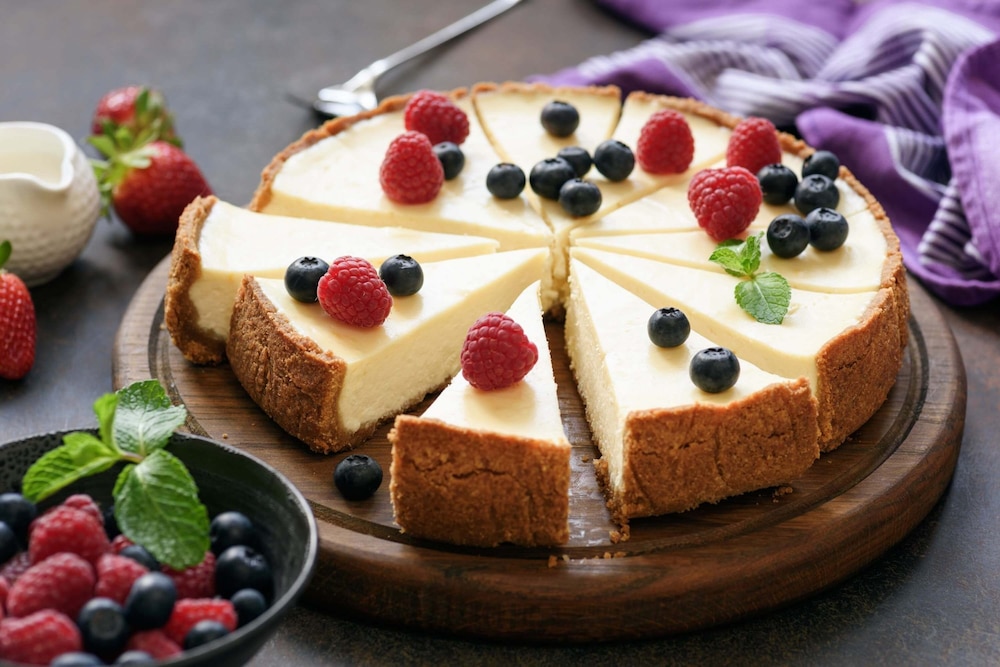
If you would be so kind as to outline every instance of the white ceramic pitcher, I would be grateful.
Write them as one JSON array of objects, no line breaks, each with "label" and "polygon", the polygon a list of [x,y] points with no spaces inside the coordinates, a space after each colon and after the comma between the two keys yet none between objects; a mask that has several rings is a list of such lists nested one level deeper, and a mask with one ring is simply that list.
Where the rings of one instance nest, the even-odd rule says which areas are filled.
[{"label": "white ceramic pitcher", "polygon": [[100,210],[100,196],[91,166],[80,148],[65,131],[48,124],[33,122],[0,122],[0,240],[9,239],[12,244],[12,254],[5,268],[20,277],[29,286],[39,285],[54,278],[78,256],[90,238]]}]

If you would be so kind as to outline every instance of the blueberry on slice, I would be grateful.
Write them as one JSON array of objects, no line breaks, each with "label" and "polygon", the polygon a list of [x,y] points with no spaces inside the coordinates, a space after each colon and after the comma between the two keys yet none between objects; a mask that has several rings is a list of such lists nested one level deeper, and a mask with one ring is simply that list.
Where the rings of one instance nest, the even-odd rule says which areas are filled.
[{"label": "blueberry on slice", "polygon": [[764,166],[758,171],[757,178],[762,191],[763,201],[771,205],[780,205],[789,202],[795,194],[799,179],[791,169],[779,163]]},{"label": "blueberry on slice", "polygon": [[398,254],[386,259],[379,268],[379,275],[385,284],[391,296],[410,296],[417,293],[422,288],[424,277],[423,272],[419,263],[411,257],[403,254]]},{"label": "blueberry on slice", "polygon": [[376,460],[367,455],[351,454],[338,463],[334,471],[334,484],[346,500],[363,500],[372,496],[379,487],[383,478],[382,468]]},{"label": "blueberry on slice", "polygon": [[123,548],[119,553],[119,555],[129,558],[142,565],[149,571],[156,571],[160,570],[161,565],[157,559],[143,546],[135,544],[131,544]]},{"label": "blueberry on slice", "polygon": [[161,627],[166,623],[170,616],[177,598],[176,586],[171,578],[162,572],[149,572],[136,579],[125,601],[124,610],[126,619],[132,628],[138,630],[152,629]]},{"label": "blueberry on slice", "polygon": [[692,357],[689,368],[689,374],[693,383],[702,390],[709,393],[719,393],[727,390],[734,386],[740,376],[740,366],[737,358],[730,349],[719,347],[702,349]]},{"label": "blueberry on slice", "polygon": [[766,234],[766,239],[771,252],[778,257],[786,259],[796,257],[804,251],[810,242],[810,231],[805,219],[795,214],[789,213],[776,216],[769,225]]},{"label": "blueberry on slice", "polygon": [[500,163],[491,168],[487,175],[486,184],[488,191],[495,197],[502,199],[513,199],[520,195],[526,184],[526,178],[522,169],[515,164],[507,163]]},{"label": "blueberry on slice", "polygon": [[543,160],[534,165],[531,170],[528,179],[530,185],[533,191],[540,196],[552,200],[558,200],[560,190],[563,184],[576,177],[575,171],[570,163],[563,158],[557,157]]},{"label": "blueberry on slice", "polygon": [[96,597],[89,600],[80,610],[77,616],[76,623],[80,631],[84,648],[88,651],[99,655],[116,654],[124,648],[130,636],[130,629],[122,606],[110,598]]},{"label": "blueberry on slice", "polygon": [[618,140],[605,140],[595,150],[593,158],[594,164],[598,171],[610,181],[615,182],[626,180],[633,170],[635,165],[635,156],[630,147]]},{"label": "blueberry on slice", "polygon": [[183,640],[183,650],[189,650],[198,647],[225,636],[229,633],[228,629],[219,621],[210,619],[205,619],[198,622],[188,631]]},{"label": "blueberry on slice", "polygon": [[232,546],[241,545],[253,547],[257,545],[257,537],[256,530],[251,520],[243,513],[236,511],[226,511],[215,516],[210,523],[209,533],[211,550],[216,557]]},{"label": "blueberry on slice", "polygon": [[848,222],[842,214],[830,208],[821,207],[813,210],[804,218],[809,230],[810,244],[819,251],[831,251],[840,248],[846,240],[849,230]]},{"label": "blueberry on slice", "polygon": [[836,179],[839,174],[840,164],[839,158],[835,154],[830,151],[824,150],[819,150],[807,157],[802,166],[802,176],[805,177],[814,174],[824,175],[832,180]]},{"label": "blueberry on slice", "polygon": [[804,215],[817,208],[823,207],[835,209],[839,203],[840,194],[833,180],[821,174],[813,174],[803,178],[799,183],[796,189],[794,198],[796,207]]},{"label": "blueberry on slice", "polygon": [[446,141],[437,144],[433,146],[433,151],[438,158],[442,165],[445,180],[450,180],[458,176],[464,167],[465,162],[465,158],[464,154],[458,145],[453,142]]},{"label": "blueberry on slice", "polygon": [[563,101],[552,101],[545,105],[541,113],[541,124],[549,134],[562,138],[572,135],[578,127],[580,119],[578,110],[572,105]]},{"label": "blueberry on slice", "polygon": [[317,301],[317,289],[319,280],[329,271],[329,264],[325,261],[315,257],[305,256],[297,259],[289,265],[285,272],[284,283],[287,291],[292,298],[298,301],[306,303],[312,303]]},{"label": "blueberry on slice", "polygon": [[557,156],[567,160],[573,167],[577,177],[582,178],[591,169],[593,162],[591,155],[587,150],[579,146],[571,146],[562,148],[558,151]]},{"label": "blueberry on slice", "polygon": [[581,217],[588,216],[594,213],[600,208],[602,201],[602,195],[600,189],[595,183],[578,178],[574,178],[564,183],[559,192],[559,202],[562,208],[570,215],[574,217]]},{"label": "blueberry on slice", "polygon": [[236,545],[227,549],[217,557],[215,569],[215,581],[217,593],[223,597],[229,598],[237,592],[245,588],[252,588],[263,594],[265,598],[269,598],[273,590],[273,573],[267,558],[260,552],[250,547],[243,545]]},{"label": "blueberry on slice", "polygon": [[248,624],[266,611],[268,605],[266,600],[261,592],[251,588],[243,588],[234,593],[230,599],[238,618],[238,627],[242,627]]},{"label": "blueberry on slice", "polygon": [[680,346],[686,341],[690,333],[690,324],[685,314],[677,308],[669,307],[656,310],[650,317],[647,324],[647,333],[652,343],[659,347],[671,348]]}]

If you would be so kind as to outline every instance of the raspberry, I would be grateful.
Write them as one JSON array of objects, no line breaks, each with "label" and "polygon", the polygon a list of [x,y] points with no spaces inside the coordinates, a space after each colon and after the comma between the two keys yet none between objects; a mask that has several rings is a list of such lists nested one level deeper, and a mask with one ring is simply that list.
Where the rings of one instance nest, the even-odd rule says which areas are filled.
[{"label": "raspberry", "polygon": [[178,571],[168,566],[163,566],[163,572],[173,579],[177,590],[177,599],[190,598],[210,598],[215,596],[215,568],[216,558],[212,552],[208,551],[200,564],[190,567],[182,571]]},{"label": "raspberry", "polygon": [[462,144],[469,134],[469,121],[467,115],[446,96],[437,92],[422,90],[412,95],[404,108],[404,122],[407,130],[425,134],[433,145],[447,141],[456,144]]},{"label": "raspberry", "polygon": [[741,166],[702,170],[693,177],[688,188],[688,200],[698,222],[715,241],[719,242],[735,237],[745,230],[756,217],[762,201],[762,196],[759,184],[754,174]]},{"label": "raspberry", "polygon": [[374,266],[365,259],[349,256],[343,256],[332,261],[329,270],[320,280],[318,286],[318,298],[323,310],[335,319],[359,327],[372,327],[381,325],[388,316],[393,303],[392,298]]},{"label": "raspberry", "polygon": [[750,117],[741,121],[734,129],[729,141],[726,154],[727,167],[740,166],[755,174],[769,164],[781,163],[782,153],[775,127],[772,122],[764,118]]},{"label": "raspberry", "polygon": [[133,633],[126,644],[126,650],[144,651],[155,659],[166,659],[182,652],[180,645],[172,640],[160,629],[138,631]]},{"label": "raspberry", "polygon": [[31,565],[30,557],[27,551],[22,551],[17,554],[6,563],[0,571],[0,576],[4,579],[12,586],[16,581]]},{"label": "raspberry", "polygon": [[9,593],[10,585],[5,577],[0,576],[0,618],[1,618],[6,605],[6,600]]},{"label": "raspberry", "polygon": [[101,556],[96,563],[96,582],[94,595],[98,597],[105,597],[113,600],[119,604],[123,605],[133,584],[139,577],[148,572],[147,568],[127,557],[110,553]]},{"label": "raspberry", "polygon": [[653,114],[642,127],[637,145],[637,159],[641,167],[649,173],[659,174],[682,173],[688,169],[694,157],[694,139],[691,129],[683,115],[676,111],[668,109],[663,109]]},{"label": "raspberry", "polygon": [[169,619],[163,629],[164,633],[172,640],[179,645],[183,645],[184,637],[195,624],[203,620],[214,620],[220,622],[230,633],[237,627],[237,615],[231,601],[223,599],[190,598],[177,601]]},{"label": "raspberry", "polygon": [[104,518],[101,510],[95,501],[88,494],[75,494],[68,497],[62,504],[62,506],[71,507],[87,512],[96,518],[103,527],[104,523]]},{"label": "raspberry", "polygon": [[425,134],[409,131],[398,136],[391,142],[381,166],[379,176],[382,188],[387,197],[395,202],[405,204],[418,204],[430,202],[437,196],[444,182],[444,171],[440,161],[434,153],[432,144]]},{"label": "raspberry", "polygon": [[92,566],[78,555],[71,553],[58,553],[32,566],[20,576],[10,589],[7,599],[7,610],[11,616],[22,617],[44,609],[53,609],[75,618],[80,609],[93,595],[95,584],[95,576]]},{"label": "raspberry", "polygon": [[110,542],[110,552],[116,554],[120,554],[123,549],[134,544],[132,541],[123,534],[119,534]]},{"label": "raspberry", "polygon": [[0,656],[9,661],[34,665],[47,665],[58,656],[64,653],[82,650],[82,641],[80,633],[73,621],[64,614],[51,610],[37,612],[23,618],[11,618],[0,621]]},{"label": "raspberry", "polygon": [[538,356],[537,346],[528,339],[520,325],[507,315],[497,312],[490,312],[478,319],[469,329],[461,353],[462,376],[474,387],[484,390],[498,389],[509,386],[521,380],[537,362]]},{"label": "raspberry", "polygon": [[103,554],[110,550],[110,544],[101,522],[87,511],[65,506],[59,506],[35,520],[31,525],[28,550],[32,564],[37,563],[56,553],[69,552],[78,554],[93,564]]}]

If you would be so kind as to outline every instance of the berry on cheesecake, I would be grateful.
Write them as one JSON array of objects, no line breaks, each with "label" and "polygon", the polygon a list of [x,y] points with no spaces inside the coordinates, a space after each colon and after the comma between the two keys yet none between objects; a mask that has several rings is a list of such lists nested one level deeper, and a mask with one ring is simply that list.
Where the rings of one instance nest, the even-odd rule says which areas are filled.
[{"label": "berry on cheesecake", "polygon": [[407,131],[395,138],[390,144],[380,168],[379,177],[383,191],[388,198],[395,202],[403,204],[418,204],[430,202],[437,196],[444,182],[444,169],[440,160],[434,152],[432,142],[425,134],[415,131]]},{"label": "berry on cheesecake", "polygon": [[363,258],[345,256],[333,260],[327,273],[318,282],[318,299],[324,311],[335,319],[354,326],[367,328],[381,325],[389,315],[392,305],[392,298],[385,284],[372,264]]},{"label": "berry on cheesecake", "polygon": [[699,225],[716,241],[722,241],[736,237],[748,227],[757,215],[762,201],[761,189],[755,175],[741,166],[713,169],[706,169],[695,174],[689,185],[687,194],[689,203]]},{"label": "berry on cheesecake", "polygon": [[741,166],[755,174],[767,165],[782,162],[782,152],[775,126],[770,120],[758,117],[749,117],[739,122],[733,131],[729,141],[726,153],[727,166]]},{"label": "berry on cheesecake", "polygon": [[497,312],[491,312],[479,318],[469,329],[461,353],[461,365],[463,377],[474,387],[484,390],[501,389],[522,380],[538,360],[537,346],[528,339],[520,325],[507,315]]},{"label": "berry on cheesecake", "polygon": [[463,143],[469,134],[469,121],[467,115],[445,95],[430,90],[422,90],[413,94],[408,100],[404,109],[404,123],[407,130],[419,132],[427,136],[432,145],[444,142]]},{"label": "berry on cheesecake", "polygon": [[683,115],[675,110],[663,109],[652,114],[641,129],[636,150],[636,156],[641,167],[647,172],[657,174],[677,174],[687,170],[694,157],[694,138],[690,127]]}]

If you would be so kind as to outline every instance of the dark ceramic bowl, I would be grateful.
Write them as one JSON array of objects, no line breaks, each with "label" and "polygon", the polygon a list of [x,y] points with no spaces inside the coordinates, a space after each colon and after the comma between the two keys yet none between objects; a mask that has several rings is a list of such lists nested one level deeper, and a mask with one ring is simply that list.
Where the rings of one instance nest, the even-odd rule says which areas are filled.
[{"label": "dark ceramic bowl", "polygon": [[[163,665],[191,667],[207,665],[222,667],[242,665],[250,659],[276,630],[280,620],[303,592],[313,572],[318,550],[317,530],[314,518],[306,500],[284,476],[263,462],[226,444],[193,435],[175,433],[167,449],[184,462],[198,484],[200,500],[206,505],[210,518],[225,510],[238,510],[251,518],[261,535],[261,548],[271,564],[275,579],[273,603],[260,617],[223,638],[189,651],[169,661],[163,661]],[[31,464],[44,453],[62,444],[63,432],[55,432],[0,445],[0,492],[20,489],[20,481]],[[104,508],[111,502],[111,491],[120,467],[116,466],[107,472],[80,480],[62,493],[40,503],[40,509],[57,503],[72,493],[88,493]]]}]

